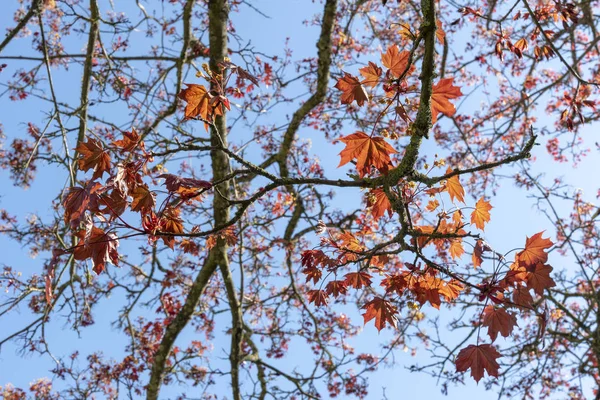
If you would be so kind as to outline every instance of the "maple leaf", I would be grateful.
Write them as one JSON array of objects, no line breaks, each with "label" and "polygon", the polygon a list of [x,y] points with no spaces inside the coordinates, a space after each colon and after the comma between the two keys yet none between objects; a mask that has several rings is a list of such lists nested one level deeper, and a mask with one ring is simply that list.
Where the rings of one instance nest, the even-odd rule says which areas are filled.
[{"label": "maple leaf", "polygon": [[[405,71],[407,69],[410,56],[410,51],[404,51],[400,52],[397,45],[391,45],[386,52],[381,54],[381,59],[384,66],[389,69],[391,73],[395,78],[399,78]],[[412,64],[406,73],[405,77],[412,73],[415,68]]]},{"label": "maple leaf", "polygon": [[435,308],[439,310],[441,303],[440,290],[443,286],[443,280],[437,278],[430,275],[426,275],[419,278],[417,285],[413,288],[413,292],[415,295],[417,301],[423,306],[427,301]]},{"label": "maple leaf", "polygon": [[441,113],[447,116],[451,116],[455,114],[457,108],[448,100],[457,98],[463,95],[459,87],[453,86],[453,78],[444,78],[432,87],[431,105],[432,123],[436,123],[439,113]]},{"label": "maple leaf", "polygon": [[313,266],[309,267],[305,267],[302,271],[306,276],[306,280],[307,284],[311,279],[316,284],[320,279],[322,275],[322,271],[319,269]]},{"label": "maple leaf", "polygon": [[[159,221],[159,230],[162,232],[166,232],[176,234],[180,234],[184,232],[183,225],[183,220],[179,216],[180,212],[179,208],[170,208],[165,209]],[[172,249],[174,249],[175,239],[173,236],[163,236],[161,237],[166,245]]]},{"label": "maple leaf", "polygon": [[343,295],[347,293],[347,286],[346,281],[337,280],[333,280],[328,283],[326,287],[326,293],[329,295],[333,295],[336,299],[339,295]]},{"label": "maple leaf", "polygon": [[496,359],[501,357],[500,353],[491,344],[482,344],[480,345],[470,345],[459,352],[455,362],[456,368],[458,372],[464,372],[471,368],[471,375],[477,383],[484,376],[484,372],[487,372],[491,376],[498,377],[499,367]]},{"label": "maple leaf", "polygon": [[[92,258],[93,270],[96,274],[100,274],[105,270],[107,261],[118,266],[119,255],[117,249],[119,242],[116,235],[111,232],[108,233],[100,228],[93,226],[89,232],[83,230],[78,232],[76,236],[80,238],[80,244],[75,249],[74,254],[74,258],[78,260],[84,260],[88,258]],[[84,239],[82,244],[81,239]]]},{"label": "maple leaf", "polygon": [[92,180],[96,179],[101,177],[103,173],[111,169],[111,159],[109,154],[103,147],[101,142],[92,138],[88,138],[87,142],[80,142],[78,146],[74,149],[79,153],[78,165],[79,169],[85,172],[90,169],[94,170]]},{"label": "maple leaf", "polygon": [[364,286],[369,287],[371,284],[371,275],[365,272],[354,272],[346,274],[344,278],[347,285],[352,287],[356,289],[360,289]]},{"label": "maple leaf", "polygon": [[435,210],[439,205],[440,204],[439,201],[434,199],[429,201],[426,207],[426,210],[431,212]]},{"label": "maple leaf", "polygon": [[528,288],[533,288],[534,292],[540,296],[542,296],[544,290],[556,286],[556,284],[550,276],[550,272],[554,269],[550,265],[546,265],[542,263],[538,263],[533,269],[527,268],[528,272],[527,273],[526,280]]},{"label": "maple leaf", "polygon": [[140,146],[140,148],[144,149],[144,143],[140,141],[141,137],[134,128],[130,131],[123,132],[123,139],[118,140],[111,142],[117,147],[118,147],[121,152],[126,153],[132,152],[136,147]]},{"label": "maple leaf", "polygon": [[371,88],[375,87],[378,83],[382,73],[382,68],[378,66],[373,62],[369,62],[368,66],[359,69],[360,74],[365,78],[360,83]]},{"label": "maple leaf", "polygon": [[548,254],[544,251],[552,246],[553,242],[549,239],[543,239],[542,237],[544,230],[532,236],[531,238],[527,237],[526,242],[525,249],[518,253],[517,252],[516,259],[521,264],[527,266],[546,262],[548,258]]},{"label": "maple leaf", "polygon": [[78,187],[70,187],[63,201],[63,205],[65,209],[64,220],[73,226],[77,226],[83,219],[86,211],[98,211],[98,200],[102,185],[97,182],[89,181],[84,188]]},{"label": "maple leaf", "polygon": [[[465,192],[464,188],[460,182],[458,174],[447,179],[446,184],[446,189],[450,197],[453,202],[455,198],[459,201],[465,204],[464,198]],[[446,175],[452,172],[452,168],[447,168]]]},{"label": "maple leaf", "polygon": [[365,89],[362,85],[360,81],[354,76],[348,73],[344,72],[344,77],[338,79],[336,86],[334,87],[342,91],[341,100],[342,104],[350,104],[356,100],[358,106],[363,106],[366,100],[368,102],[368,95]]},{"label": "maple leaf", "polygon": [[199,117],[206,121],[212,121],[213,109],[210,103],[212,97],[205,87],[203,85],[193,84],[187,84],[186,82],[187,89],[182,89],[178,96],[187,103],[184,114],[186,119]]},{"label": "maple leaf", "polygon": [[491,218],[489,211],[493,208],[490,203],[484,200],[484,198],[480,198],[477,202],[474,210],[471,215],[471,223],[475,225],[478,229],[484,230],[485,223],[489,222]]},{"label": "maple leaf", "polygon": [[201,190],[202,189],[209,189],[213,186],[210,182],[202,180],[191,178],[183,178],[176,175],[170,174],[162,174],[157,177],[165,179],[165,185],[168,191],[172,193],[179,192],[182,188],[187,189]]},{"label": "maple leaf", "polygon": [[371,208],[373,219],[377,220],[384,216],[386,211],[391,218],[393,212],[391,204],[388,198],[382,188],[378,188],[370,191],[368,197],[368,204]]},{"label": "maple leaf", "polygon": [[519,286],[514,289],[512,298],[514,303],[521,308],[531,309],[533,305],[533,297],[531,296],[530,289],[520,286]]},{"label": "maple leaf", "polygon": [[322,290],[311,290],[307,292],[308,300],[309,298],[309,303],[313,303],[318,307],[323,305],[327,305],[328,301],[328,297],[326,292]]},{"label": "maple leaf", "polygon": [[124,213],[126,209],[128,204],[127,198],[119,189],[114,189],[109,195],[103,194],[100,198],[100,203],[106,206],[104,209],[100,210],[103,214],[109,215],[109,220],[113,220],[118,217]]},{"label": "maple leaf", "polygon": [[444,44],[446,34],[445,33],[444,29],[443,29],[441,20],[437,19],[439,20],[436,20],[436,26],[437,26],[435,35],[440,44]]},{"label": "maple leaf", "polygon": [[362,308],[366,310],[366,311],[363,315],[365,325],[369,320],[375,319],[375,326],[380,332],[385,326],[387,322],[395,328],[397,326],[397,322],[395,314],[397,313],[397,308],[387,301],[379,297],[375,297],[374,299],[365,304]]},{"label": "maple leaf", "polygon": [[508,313],[505,309],[496,307],[489,305],[484,310],[482,326],[488,326],[488,333],[493,343],[496,339],[499,332],[504,337],[509,337],[516,325],[517,327],[517,320],[513,313]]},{"label": "maple leaf", "polygon": [[409,287],[409,282],[404,272],[401,274],[387,275],[381,282],[381,286],[385,287],[387,293],[395,292],[400,295],[404,292],[405,289]]},{"label": "maple leaf", "polygon": [[356,158],[357,162],[356,166],[360,178],[369,173],[372,165],[382,173],[386,173],[392,165],[390,157],[391,154],[398,153],[383,138],[379,137],[373,138],[358,130],[356,133],[343,137],[339,140],[346,144],[346,148],[340,152],[341,160],[338,168],[344,165]]},{"label": "maple leaf", "polygon": [[455,238],[451,240],[451,242],[449,250],[451,257],[454,259],[460,258],[465,252],[462,242],[462,238]]},{"label": "maple leaf", "polygon": [[452,279],[439,289],[439,293],[446,298],[447,301],[451,301],[456,299],[460,293],[464,288],[463,284],[456,280]]},{"label": "maple leaf", "polygon": [[155,194],[148,189],[147,185],[138,185],[129,193],[132,197],[131,208],[132,211],[146,213],[153,209],[155,205]]},{"label": "maple leaf", "polygon": [[482,256],[484,252],[488,251],[492,251],[492,249],[487,243],[480,239],[476,243],[473,250],[472,259],[475,269],[476,267],[481,266],[482,260],[483,262]]}]

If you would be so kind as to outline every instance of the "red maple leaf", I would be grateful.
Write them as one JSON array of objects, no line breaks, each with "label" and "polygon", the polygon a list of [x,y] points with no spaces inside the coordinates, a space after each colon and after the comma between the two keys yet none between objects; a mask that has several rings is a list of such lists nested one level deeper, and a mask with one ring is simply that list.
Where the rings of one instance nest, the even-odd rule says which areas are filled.
[{"label": "red maple leaf", "polygon": [[484,375],[484,370],[491,376],[498,377],[499,367],[496,359],[501,357],[500,353],[491,344],[482,344],[480,345],[470,345],[459,352],[455,362],[456,368],[458,372],[464,372],[471,368],[471,375],[478,383]]},{"label": "red maple leaf", "polygon": [[345,281],[347,285],[352,287],[356,289],[361,289],[363,286],[368,287],[372,284],[371,275],[365,272],[353,272],[345,275]]},{"label": "red maple leaf", "polygon": [[488,334],[493,342],[497,337],[499,332],[503,337],[507,337],[511,334],[514,327],[517,326],[517,320],[514,314],[508,312],[502,308],[498,308],[491,305],[485,307],[482,326],[488,326]]},{"label": "red maple leaf", "polygon": [[64,220],[73,226],[77,226],[82,221],[86,211],[98,211],[98,203],[99,195],[102,189],[102,185],[96,182],[88,181],[85,187],[71,187],[66,194],[63,203],[65,209]]},{"label": "red maple leaf", "polygon": [[307,292],[308,300],[309,298],[309,303],[314,303],[317,307],[325,305],[327,305],[328,301],[328,297],[326,292],[322,290],[311,290]]},{"label": "red maple leaf", "polygon": [[361,308],[367,310],[363,315],[365,325],[369,320],[375,319],[375,326],[380,332],[385,326],[387,322],[394,327],[398,326],[396,316],[397,308],[387,301],[379,297],[375,297],[374,299],[365,304],[365,305]]}]

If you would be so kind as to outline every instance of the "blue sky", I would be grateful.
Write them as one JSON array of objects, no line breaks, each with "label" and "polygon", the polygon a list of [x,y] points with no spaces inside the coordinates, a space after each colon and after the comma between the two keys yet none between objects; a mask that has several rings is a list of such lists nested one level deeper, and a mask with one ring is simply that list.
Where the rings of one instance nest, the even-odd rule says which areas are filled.
[{"label": "blue sky", "polygon": [[[314,54],[318,28],[303,25],[304,20],[321,11],[320,3],[298,0],[256,0],[251,3],[271,16],[267,19],[245,7],[243,16],[232,16],[241,37],[250,38],[266,53],[276,53],[282,50],[287,36],[296,59]],[[499,248],[508,249],[522,247],[525,237],[545,229],[551,230],[544,216],[534,210],[528,194],[506,183],[493,200],[492,220],[486,229],[486,240]],[[115,309],[120,305],[119,295],[104,301],[97,311],[96,326],[83,332],[81,337],[58,322],[51,324],[47,334],[57,354],[68,354],[74,350],[84,353],[102,348],[108,357],[118,357],[120,345],[127,339],[111,326]],[[430,358],[422,348],[414,358],[410,353],[398,353],[396,368],[383,368],[370,376],[370,399],[379,399],[385,386],[388,399],[417,397],[429,399],[443,398],[434,379],[424,374],[411,373],[405,368],[413,364],[427,364]],[[65,174],[40,165],[35,184],[26,190],[12,186],[6,171],[0,171],[0,206],[21,217],[36,214],[43,218],[51,217],[50,203],[56,194],[56,190],[66,182]],[[584,160],[577,169],[572,169],[569,164],[556,164],[548,157],[544,146],[537,146],[533,154],[539,159],[533,166],[534,171],[544,172],[550,177],[561,175],[574,186],[582,188],[590,201],[594,201],[597,187],[587,171],[598,171],[600,164],[595,153]],[[0,385],[10,382],[18,386],[25,386],[35,378],[46,376],[51,360],[19,355],[14,345],[10,344],[3,347],[0,354]],[[0,119],[9,144],[11,138],[24,136],[27,121],[45,119],[35,99],[24,102],[12,102],[3,96],[0,100]],[[26,274],[40,271],[41,258],[33,259],[22,249],[0,235],[0,246],[3,256],[0,262],[17,266]],[[305,128],[299,135],[312,138],[315,149],[325,148],[320,160],[327,171],[335,171],[340,159],[336,156],[341,149],[341,144],[334,146],[324,141],[319,132]],[[449,398],[464,398],[495,399],[497,394],[485,391],[483,384],[476,385],[471,379],[466,379],[466,385],[450,389]],[[66,73],[56,73],[55,80],[60,98],[78,97],[79,81],[74,81],[72,76],[80,76],[75,68]],[[378,353],[379,344],[386,336],[385,332],[378,334],[373,325],[369,323],[354,341],[357,347]],[[2,318],[0,326],[0,337],[29,321],[31,317],[26,309]],[[12,10],[18,2],[12,1],[11,12],[0,13],[0,28],[12,26]],[[570,260],[553,254],[550,261],[557,269],[568,268]],[[19,47],[16,42],[7,48],[5,55],[16,55],[31,51]],[[303,363],[303,354],[290,354],[283,362]],[[180,388],[170,388],[162,393],[167,396],[180,392]],[[285,121],[284,115],[270,115],[276,123]],[[2,74],[12,74],[17,63],[12,63]],[[594,126],[585,129],[585,136],[592,137]],[[345,207],[344,197],[337,197],[338,206]],[[145,42],[144,33],[139,34],[140,43]],[[343,176],[347,169],[336,171]],[[192,337],[192,332],[186,332],[185,336]],[[511,170],[505,167],[504,171],[507,175]],[[357,313],[351,318],[361,318]],[[220,348],[218,340],[214,347]],[[348,127],[350,134],[354,127]],[[459,109],[463,113],[469,110]]]}]

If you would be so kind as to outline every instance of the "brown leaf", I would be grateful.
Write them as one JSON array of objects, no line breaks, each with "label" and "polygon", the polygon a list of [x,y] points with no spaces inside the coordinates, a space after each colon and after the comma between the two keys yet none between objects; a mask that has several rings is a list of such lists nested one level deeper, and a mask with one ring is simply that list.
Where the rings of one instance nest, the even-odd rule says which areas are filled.
[{"label": "brown leaf", "polygon": [[550,265],[546,265],[542,263],[538,263],[535,267],[531,268],[527,268],[528,272],[527,273],[526,280],[528,288],[533,288],[534,292],[540,296],[542,296],[544,290],[556,286],[556,284],[550,276],[550,272],[554,269]]},{"label": "brown leaf", "polygon": [[158,176],[158,178],[165,178],[165,185],[168,191],[172,193],[178,192],[181,188],[198,190],[205,189],[209,189],[213,186],[210,182],[202,180],[191,178],[183,178],[176,175],[170,174],[163,174]]},{"label": "brown leaf", "polygon": [[455,362],[456,368],[458,372],[464,372],[471,368],[471,375],[477,383],[484,375],[484,370],[491,376],[498,377],[499,370],[499,366],[496,359],[501,357],[500,353],[490,344],[482,344],[480,345],[470,345],[460,351]]},{"label": "brown leaf", "polygon": [[356,100],[358,106],[363,106],[366,100],[368,102],[368,95],[365,89],[360,82],[356,77],[348,73],[344,72],[344,77],[340,78],[334,87],[342,91],[341,100],[342,104],[350,104]]},{"label": "brown leaf", "polygon": [[144,214],[150,211],[154,208],[155,204],[155,194],[148,189],[147,185],[138,185],[129,193],[132,198],[131,206],[131,210],[135,212],[141,212]]},{"label": "brown leaf", "polygon": [[92,181],[88,181],[85,188],[77,187],[70,187],[64,198],[63,203],[65,210],[64,220],[72,225],[70,226],[78,226],[81,221],[82,221],[86,211],[94,212],[99,211],[98,204],[99,195],[102,188],[102,184]]},{"label": "brown leaf", "polygon": [[141,137],[134,128],[130,131],[123,132],[123,139],[117,140],[112,142],[115,146],[119,148],[120,151],[125,153],[132,152],[136,147],[140,146],[140,148],[144,149],[144,143],[140,141]]},{"label": "brown leaf", "polygon": [[92,180],[100,178],[104,172],[109,171],[111,167],[110,156],[106,150],[103,147],[101,142],[92,138],[88,138],[87,142],[80,142],[75,150],[79,153],[78,164],[79,169],[85,172],[90,169],[94,170]]}]

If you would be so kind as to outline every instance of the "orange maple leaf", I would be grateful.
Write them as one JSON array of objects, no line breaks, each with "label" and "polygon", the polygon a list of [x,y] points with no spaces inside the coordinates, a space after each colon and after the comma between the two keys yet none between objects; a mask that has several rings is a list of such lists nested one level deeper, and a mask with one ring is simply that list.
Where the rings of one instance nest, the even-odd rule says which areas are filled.
[{"label": "orange maple leaf", "polygon": [[491,218],[489,211],[493,208],[489,202],[484,200],[484,198],[480,198],[476,204],[475,209],[471,215],[471,223],[475,225],[478,229],[484,230],[485,223],[489,222]]},{"label": "orange maple leaf", "polygon": [[[465,192],[464,188],[460,182],[458,174],[447,179],[446,184],[446,189],[452,201],[456,198],[456,199],[464,204],[465,202],[464,198]],[[446,175],[452,172],[452,168],[447,168]]]},{"label": "orange maple leaf", "polygon": [[460,258],[465,252],[462,242],[462,238],[455,238],[451,240],[451,242],[449,250],[451,257],[454,259]]},{"label": "orange maple leaf", "polygon": [[92,180],[100,178],[105,171],[109,171],[111,167],[111,158],[108,152],[103,147],[101,142],[92,138],[88,138],[87,142],[80,142],[78,146],[74,149],[79,153],[78,165],[80,170],[85,171],[92,169],[94,170]]},{"label": "orange maple leaf", "polygon": [[359,69],[360,74],[365,78],[360,82],[365,86],[373,88],[378,84],[380,77],[382,73],[382,68],[378,66],[373,62],[369,62],[368,66]]},{"label": "orange maple leaf", "polygon": [[339,140],[346,144],[346,148],[340,152],[341,160],[338,168],[344,165],[356,158],[357,162],[356,166],[360,178],[369,173],[372,165],[382,173],[386,173],[392,165],[390,157],[391,154],[398,153],[383,138],[379,137],[373,138],[363,132],[359,131],[355,133],[344,137]]},{"label": "orange maple leaf", "polygon": [[453,86],[453,78],[444,78],[432,87],[431,105],[432,123],[436,123],[439,113],[441,113],[447,116],[452,116],[456,111],[456,107],[448,100],[457,98],[463,95],[459,87]]},{"label": "orange maple leaf", "polygon": [[553,269],[550,265],[546,265],[542,263],[538,263],[533,269],[528,268],[526,279],[528,288],[532,288],[538,295],[542,296],[544,290],[552,287],[556,286],[555,281],[550,277],[550,273]]},{"label": "orange maple leaf", "polygon": [[471,375],[477,383],[484,375],[484,370],[491,376],[498,377],[499,364],[497,363],[496,359],[501,357],[500,353],[491,344],[482,344],[480,345],[470,345],[459,352],[455,362],[456,368],[458,372],[464,372],[469,369],[471,369]]},{"label": "orange maple leaf", "polygon": [[453,278],[451,281],[444,283],[446,284],[439,289],[440,294],[445,297],[447,301],[451,301],[456,299],[460,293],[464,288],[463,284]]},{"label": "orange maple leaf", "polygon": [[348,73],[344,72],[344,77],[338,79],[336,86],[334,87],[342,91],[341,100],[342,104],[350,104],[356,100],[358,106],[363,106],[366,100],[368,102],[368,95],[365,89],[362,85],[360,81],[354,76]]},{"label": "orange maple leaf", "polygon": [[526,242],[525,249],[516,254],[516,260],[525,266],[533,265],[539,263],[545,263],[548,258],[548,254],[544,251],[552,246],[553,242],[549,239],[543,239],[542,237],[544,230],[532,236],[531,238],[527,237]]},{"label": "orange maple leaf", "polygon": [[385,215],[386,210],[391,218],[393,212],[391,204],[388,198],[382,188],[378,188],[370,191],[368,197],[368,204],[371,208],[372,215],[375,220],[378,220]]},{"label": "orange maple leaf", "polygon": [[365,324],[375,318],[375,326],[380,332],[385,326],[387,322],[394,327],[398,326],[395,314],[397,313],[397,308],[387,301],[379,297],[375,297],[374,299],[365,304],[362,308],[366,310],[363,316]]},{"label": "orange maple leaf", "polygon": [[[397,45],[391,45],[386,52],[381,54],[381,59],[384,66],[388,68],[394,77],[397,78],[403,74],[407,68],[409,60],[410,53],[408,51],[404,51],[400,52]],[[405,77],[411,73],[412,73],[415,68],[412,64],[406,73]]]},{"label": "orange maple leaf", "polygon": [[482,326],[488,326],[488,334],[493,342],[497,338],[498,332],[504,337],[508,337],[512,332],[512,331],[517,324],[517,320],[513,313],[508,313],[505,309],[489,305],[484,309],[484,313]]},{"label": "orange maple leaf", "polygon": [[436,27],[437,25],[436,32],[436,37],[440,44],[444,44],[445,37],[446,35],[444,29],[443,29],[441,20],[438,19],[436,22]]},{"label": "orange maple leaf", "polygon": [[184,114],[186,119],[199,117],[206,121],[212,121],[213,109],[210,102],[212,97],[203,85],[193,84],[186,84],[187,88],[180,91],[178,97],[187,102]]}]

